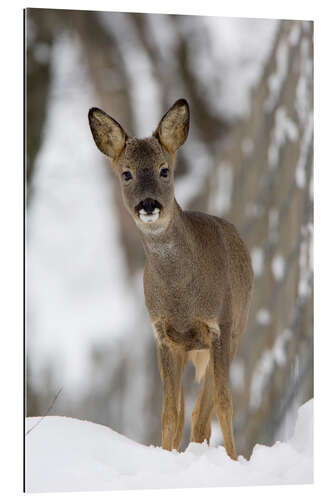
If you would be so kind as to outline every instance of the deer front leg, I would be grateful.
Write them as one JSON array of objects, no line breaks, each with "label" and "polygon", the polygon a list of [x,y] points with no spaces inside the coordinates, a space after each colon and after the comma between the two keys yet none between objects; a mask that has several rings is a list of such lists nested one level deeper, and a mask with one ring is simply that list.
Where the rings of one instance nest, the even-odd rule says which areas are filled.
[{"label": "deer front leg", "polygon": [[163,389],[162,426],[162,447],[167,450],[178,449],[182,436],[184,424],[184,398],[182,384],[182,378],[186,356],[185,352],[177,351],[172,350],[168,344],[164,339],[164,333],[162,325],[154,325],[157,341],[157,349],[160,372]]},{"label": "deer front leg", "polygon": [[237,460],[237,455],[234,440],[232,422],[232,416],[233,412],[230,385],[229,372],[231,360],[231,335],[232,333],[231,324],[226,323],[220,326],[217,326],[211,329],[212,334],[211,353],[211,361],[213,364],[214,390],[214,400],[216,413],[222,430],[225,446],[227,453],[232,459]]}]

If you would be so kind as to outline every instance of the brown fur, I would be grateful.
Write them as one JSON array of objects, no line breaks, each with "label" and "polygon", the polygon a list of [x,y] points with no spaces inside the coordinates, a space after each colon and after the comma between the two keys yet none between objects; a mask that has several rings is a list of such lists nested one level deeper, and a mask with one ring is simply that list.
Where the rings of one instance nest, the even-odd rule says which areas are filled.
[{"label": "brown fur", "polygon": [[[110,117],[109,128],[106,114],[94,107],[89,113],[90,124],[96,144],[102,152],[113,158],[113,167],[121,182],[123,200],[140,231],[146,256],[146,264],[144,274],[144,290],[146,303],[156,338],[159,363],[163,389],[162,432],[162,447],[169,450],[180,447],[184,423],[184,395],[181,381],[185,364],[190,356],[196,367],[197,379],[203,378],[202,387],[192,415],[191,440],[201,442],[210,438],[210,421],[214,408],[220,423],[227,452],[232,459],[237,458],[232,429],[232,403],[229,378],[230,364],[236,352],[238,341],[246,326],[253,283],[253,275],[250,258],[246,248],[233,225],[223,219],[198,212],[182,211],[174,197],[175,151],[186,141],[189,125],[189,110],[187,102],[183,99],[176,102],[164,116],[152,137],[145,139],[129,137],[117,122]],[[155,200],[162,206],[158,220],[152,223],[142,222],[137,209],[139,203],[149,198]],[[169,174],[167,178],[161,176],[161,168],[169,168]],[[125,181],[122,174],[127,171],[131,173],[132,179]]]}]

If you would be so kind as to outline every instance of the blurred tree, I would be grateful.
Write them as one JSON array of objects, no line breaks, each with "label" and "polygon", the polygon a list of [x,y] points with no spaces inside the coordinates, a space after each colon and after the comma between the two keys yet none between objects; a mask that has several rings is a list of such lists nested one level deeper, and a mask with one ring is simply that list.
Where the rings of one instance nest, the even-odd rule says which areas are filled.
[{"label": "blurred tree", "polygon": [[313,286],[312,253],[313,209],[312,189],[313,149],[313,81],[312,23],[306,22],[284,22],[280,25],[273,51],[260,82],[253,92],[249,116],[232,129],[228,145],[223,154],[223,162],[231,166],[233,173],[233,195],[227,215],[239,228],[251,251],[255,266],[256,280],[253,301],[248,328],[238,355],[242,365],[244,385],[236,395],[236,424],[242,449],[247,455],[256,442],[272,443],[288,412],[313,396]]},{"label": "blurred tree", "polygon": [[25,24],[26,46],[25,70],[26,92],[26,153],[27,157],[26,166],[27,184],[31,185],[30,181],[33,173],[33,167],[35,162],[35,158],[41,143],[43,124],[45,120],[46,105],[50,80],[50,56],[53,39],[53,34],[50,28],[50,17],[46,11],[42,9],[35,9],[30,12]]}]

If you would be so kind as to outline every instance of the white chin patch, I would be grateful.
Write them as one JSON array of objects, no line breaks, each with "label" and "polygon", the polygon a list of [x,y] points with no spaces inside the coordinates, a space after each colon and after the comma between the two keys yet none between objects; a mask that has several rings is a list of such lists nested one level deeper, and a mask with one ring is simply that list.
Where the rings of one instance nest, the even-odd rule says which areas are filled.
[{"label": "white chin patch", "polygon": [[149,214],[143,209],[140,210],[139,213],[140,220],[144,222],[145,223],[152,223],[156,221],[159,217],[160,213],[160,210],[157,208],[155,208],[152,214]]}]

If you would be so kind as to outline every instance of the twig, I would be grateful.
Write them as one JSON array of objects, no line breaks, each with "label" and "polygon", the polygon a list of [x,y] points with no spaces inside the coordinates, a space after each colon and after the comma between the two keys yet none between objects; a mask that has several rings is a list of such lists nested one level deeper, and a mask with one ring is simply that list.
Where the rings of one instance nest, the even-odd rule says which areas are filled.
[{"label": "twig", "polygon": [[63,387],[61,387],[56,394],[48,407],[44,415],[28,430],[25,434],[26,437],[35,427],[41,423],[41,422],[45,417],[50,412],[54,405],[58,397],[62,391],[63,389]]}]

